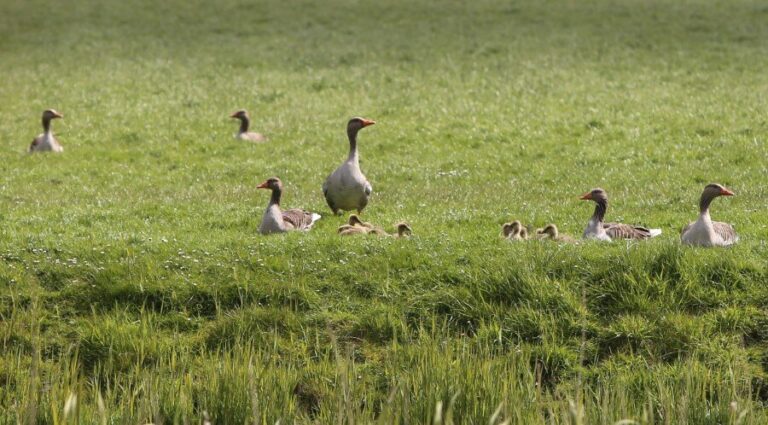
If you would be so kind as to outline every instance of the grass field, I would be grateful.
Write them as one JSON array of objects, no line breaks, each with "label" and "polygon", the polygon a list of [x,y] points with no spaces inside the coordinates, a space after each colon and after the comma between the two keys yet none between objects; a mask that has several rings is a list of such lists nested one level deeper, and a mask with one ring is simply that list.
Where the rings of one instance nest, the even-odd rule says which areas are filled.
[{"label": "grass field", "polygon": [[[768,265],[767,174],[768,7],[761,1],[566,1],[355,1],[33,1],[0,0],[0,417],[3,423],[200,423],[207,416],[213,424],[272,423],[603,424],[759,424],[768,423]],[[358,114],[378,122],[360,133],[361,164],[375,191],[363,218],[385,226],[406,219],[416,234],[408,240],[337,237],[335,230],[346,218],[331,216],[319,189],[324,179],[346,156],[345,120]],[[599,185],[612,197],[607,218],[663,228],[663,236],[647,242],[560,246],[536,242],[512,244],[498,239],[501,224],[514,218],[539,226],[555,221],[565,233],[580,235],[594,207],[577,196]],[[698,195],[708,182],[722,182],[738,195],[713,203],[713,218],[735,223],[742,242],[730,249],[690,249],[678,244],[679,228],[696,217]],[[310,233],[263,237],[256,232],[269,195],[255,186],[275,174],[285,182],[284,206],[310,208],[325,216]],[[53,126],[66,151],[60,155],[28,155],[23,152],[40,128],[40,112],[52,107],[66,115]],[[237,126],[227,115],[240,107],[250,110],[255,129],[271,136],[269,145],[249,145],[232,139]]]}]

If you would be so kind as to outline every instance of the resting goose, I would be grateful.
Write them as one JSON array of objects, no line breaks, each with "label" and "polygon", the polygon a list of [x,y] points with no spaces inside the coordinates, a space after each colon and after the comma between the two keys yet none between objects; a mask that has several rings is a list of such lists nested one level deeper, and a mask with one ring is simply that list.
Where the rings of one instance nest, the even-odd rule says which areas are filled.
[{"label": "resting goose", "polygon": [[344,225],[339,227],[338,231],[339,235],[344,236],[356,235],[361,234],[366,234],[370,233],[370,229],[363,227],[357,226]]},{"label": "resting goose", "polygon": [[357,214],[351,214],[349,217],[348,221],[349,225],[356,226],[367,227],[365,228],[372,229],[376,227],[371,223],[362,221]]},{"label": "resting goose", "polygon": [[541,240],[551,240],[556,242],[569,243],[574,243],[577,241],[570,236],[564,234],[560,234],[556,225],[552,223],[553,224],[549,224],[542,229],[536,229],[537,237]]},{"label": "resting goose", "polygon": [[239,130],[235,137],[240,140],[248,141],[258,143],[267,141],[267,138],[263,134],[255,132],[249,132],[250,118],[246,110],[238,110],[230,115],[230,119],[231,118],[239,119],[241,122]]},{"label": "resting goose", "polygon": [[51,130],[51,119],[63,118],[63,115],[52,109],[48,109],[43,112],[42,117],[42,124],[44,132],[36,137],[31,143],[29,147],[29,152],[53,151],[58,153],[63,152],[63,148],[56,138],[54,136]]},{"label": "resting goose", "polygon": [[711,203],[716,197],[723,196],[734,196],[733,192],[719,184],[713,183],[705,187],[700,199],[700,213],[698,219],[694,222],[690,223],[682,229],[681,236],[681,240],[683,244],[708,247],[713,246],[727,246],[736,243],[739,239],[732,225],[721,222],[715,222],[710,219],[709,207]]},{"label": "resting goose", "polygon": [[327,178],[322,187],[326,201],[334,214],[338,214],[340,210],[347,211],[356,210],[359,214],[364,209],[368,202],[368,198],[372,192],[372,187],[360,169],[357,145],[357,133],[363,128],[375,124],[372,120],[356,117],[348,121],[347,130],[350,147],[347,160],[343,163]]},{"label": "resting goose", "polygon": [[404,222],[400,222],[395,225],[396,230],[396,234],[390,235],[397,238],[406,238],[412,235],[412,229],[409,224],[408,224]]},{"label": "resting goose", "polygon": [[355,228],[358,230],[363,229],[367,232],[372,230],[376,227],[374,225],[368,222],[364,222],[355,214],[351,214],[348,220],[348,223],[343,225],[339,226],[338,231],[340,233],[344,230]]},{"label": "resting goose", "polygon": [[293,230],[309,230],[313,225],[322,216],[302,209],[291,209],[283,211],[280,208],[280,200],[283,186],[281,180],[276,177],[272,177],[256,187],[260,189],[270,189],[272,193],[268,206],[264,214],[258,231],[262,234],[280,233]]},{"label": "resting goose", "polygon": [[594,239],[608,241],[615,239],[645,239],[657,236],[661,234],[661,230],[619,223],[602,223],[607,209],[608,199],[607,194],[603,189],[597,188],[582,195],[580,199],[585,200],[592,200],[597,204],[594,212],[588,223],[583,235],[583,239]]},{"label": "resting goose", "polygon": [[511,240],[522,240],[527,238],[527,229],[522,225],[520,221],[516,220],[509,223],[505,223],[502,227],[502,235],[504,239]]}]

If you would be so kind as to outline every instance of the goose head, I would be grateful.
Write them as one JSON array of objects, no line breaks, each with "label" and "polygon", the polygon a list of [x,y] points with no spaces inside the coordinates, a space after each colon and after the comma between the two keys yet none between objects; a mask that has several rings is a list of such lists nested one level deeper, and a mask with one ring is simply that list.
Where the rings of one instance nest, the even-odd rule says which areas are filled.
[{"label": "goose head", "polygon": [[412,233],[412,229],[408,223],[402,222],[401,223],[397,223],[395,226],[397,230],[397,236],[400,237],[406,237],[411,235]]},{"label": "goose head", "polygon": [[702,198],[707,198],[712,199],[721,196],[733,196],[734,194],[732,191],[719,184],[715,183],[711,183],[706,186],[702,194]]},{"label": "goose head", "polygon": [[368,126],[375,124],[375,121],[359,117],[354,117],[348,121],[347,131],[351,133],[355,133],[361,129]]},{"label": "goose head", "polygon": [[63,118],[63,114],[60,113],[53,109],[48,109],[43,112],[42,116],[43,120],[50,120],[58,118]]},{"label": "goose head", "polygon": [[268,189],[274,191],[281,191],[283,186],[281,180],[276,177],[272,177],[257,186],[258,189]]},{"label": "goose head", "polygon": [[598,203],[600,202],[604,202],[608,200],[607,193],[604,189],[596,188],[584,194],[579,198],[582,200],[591,200]]},{"label": "goose head", "polygon": [[230,114],[230,118],[232,118],[242,120],[247,119],[249,118],[248,113],[246,110],[242,109],[237,111]]},{"label": "goose head", "polygon": [[528,239],[528,231],[526,227],[522,226],[521,226],[518,233],[518,237],[523,240]]}]

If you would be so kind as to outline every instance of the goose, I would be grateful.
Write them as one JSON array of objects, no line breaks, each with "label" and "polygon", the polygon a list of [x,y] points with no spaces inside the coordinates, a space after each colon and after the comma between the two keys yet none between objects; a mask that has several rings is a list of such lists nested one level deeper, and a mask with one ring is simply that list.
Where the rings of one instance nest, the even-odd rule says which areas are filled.
[{"label": "goose", "polygon": [[264,214],[258,231],[262,234],[281,233],[293,230],[301,230],[308,231],[321,216],[318,214],[301,209],[290,209],[284,211],[280,209],[280,202],[283,186],[281,180],[276,177],[272,177],[257,186],[258,189],[270,189],[272,193],[268,206]]},{"label": "goose", "polygon": [[371,223],[367,222],[363,222],[357,214],[351,214],[349,217],[348,221],[349,225],[356,226],[360,226],[372,229],[376,227]]},{"label": "goose", "polygon": [[536,233],[538,238],[541,240],[551,240],[556,242],[569,243],[576,243],[576,240],[570,236],[564,234],[560,234],[556,225],[552,223],[546,226],[542,229],[537,229]]},{"label": "goose", "polygon": [[404,222],[400,222],[395,225],[396,230],[396,234],[390,235],[396,238],[406,238],[412,235],[412,229],[409,224]]},{"label": "goose", "polygon": [[605,241],[610,241],[616,239],[645,239],[654,237],[661,234],[661,229],[651,229],[640,226],[636,226],[619,223],[604,223],[603,220],[607,209],[608,199],[607,194],[604,189],[596,188],[582,195],[580,200],[592,200],[597,204],[594,212],[588,223],[583,235],[583,239],[595,239]]},{"label": "goose", "polygon": [[357,145],[357,133],[363,128],[375,124],[374,121],[358,117],[348,120],[347,131],[350,147],[347,160],[328,176],[322,187],[325,198],[334,215],[339,214],[339,211],[348,211],[355,210],[360,214],[368,202],[368,198],[372,192],[372,187],[360,169]]},{"label": "goose", "polygon": [[371,230],[365,227],[357,226],[341,225],[338,230],[339,235],[344,236],[356,235],[361,234],[368,234]]},{"label": "goose", "polygon": [[267,138],[263,134],[255,132],[249,132],[250,118],[246,110],[238,110],[230,115],[230,118],[239,119],[241,122],[239,130],[235,137],[240,140],[258,143],[267,141]]},{"label": "goose", "polygon": [[[520,221],[516,220],[509,223],[505,223],[502,227],[502,234],[503,238],[511,241],[516,240],[520,240],[524,239],[524,234],[527,238],[527,229],[522,225]],[[523,230],[525,231],[523,235]]]},{"label": "goose", "polygon": [[739,239],[732,225],[721,222],[715,222],[710,219],[709,207],[711,203],[716,197],[723,196],[734,196],[733,192],[719,184],[713,183],[706,186],[701,196],[699,205],[700,211],[698,219],[694,222],[690,223],[683,228],[681,234],[681,240],[682,244],[708,247],[713,246],[727,246],[736,243]]},{"label": "goose", "polygon": [[59,142],[54,136],[51,130],[51,119],[63,118],[63,115],[52,109],[46,109],[42,115],[42,124],[44,132],[36,137],[31,143],[28,150],[30,153],[33,152],[51,151],[59,153],[63,152],[63,148]]},{"label": "goose", "polygon": [[355,214],[351,214],[348,219],[348,223],[342,225],[338,227],[338,232],[342,232],[344,230],[354,228],[362,228],[368,231],[372,230],[376,227],[374,225],[368,222],[364,222]]}]

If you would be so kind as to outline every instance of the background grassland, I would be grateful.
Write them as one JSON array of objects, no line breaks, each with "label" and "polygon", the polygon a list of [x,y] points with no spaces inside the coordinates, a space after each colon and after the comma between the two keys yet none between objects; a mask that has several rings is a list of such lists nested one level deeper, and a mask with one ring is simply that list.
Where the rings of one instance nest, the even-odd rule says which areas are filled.
[{"label": "background grassland", "polygon": [[[0,375],[0,417],[8,423],[195,423],[206,415],[215,423],[273,422],[290,423],[612,423],[627,418],[642,423],[766,423],[768,322],[766,186],[768,7],[760,1],[351,1],[21,1],[0,1]],[[345,121],[356,114],[379,122],[361,133],[362,166],[376,191],[365,218],[383,225],[406,219],[417,233],[411,240],[339,239],[334,230],[344,219],[331,217],[320,192],[321,181],[346,156]],[[662,227],[665,234],[650,243],[570,246],[504,243],[497,238],[500,224],[514,217],[538,226],[554,220],[566,232],[579,235],[592,209],[576,196],[599,185],[611,194],[610,218]],[[743,242],[728,250],[686,249],[677,244],[677,229],[695,217],[697,197],[705,184],[715,180],[732,188],[739,196],[714,202],[714,217],[736,223]],[[274,174],[286,182],[284,205],[311,208],[326,215],[311,233],[264,237],[255,234],[267,197],[255,184]],[[27,155],[22,152],[39,130],[39,113],[50,106],[66,115],[53,126],[66,150],[63,155]],[[249,108],[256,128],[272,137],[266,146],[235,143],[229,112]]]}]

